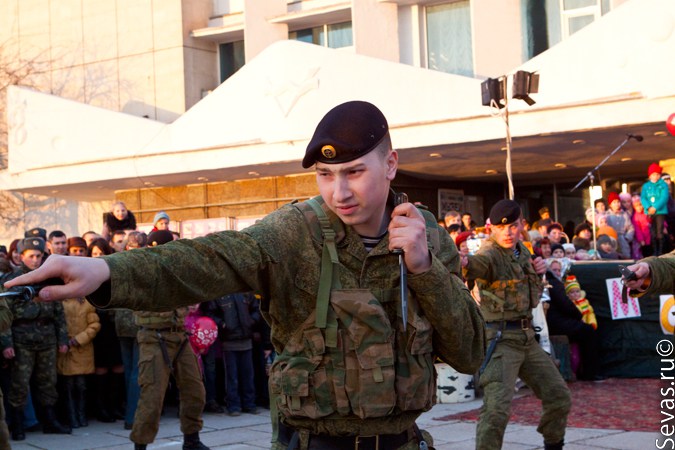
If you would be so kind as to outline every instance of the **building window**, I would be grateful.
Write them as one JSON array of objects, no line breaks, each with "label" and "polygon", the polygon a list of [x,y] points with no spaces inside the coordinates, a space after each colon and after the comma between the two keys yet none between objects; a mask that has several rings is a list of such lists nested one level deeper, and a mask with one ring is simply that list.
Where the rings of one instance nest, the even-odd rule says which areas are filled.
[{"label": "building window", "polygon": [[244,41],[237,41],[235,42],[219,44],[220,75],[220,82],[223,82],[239,70],[245,63]]},{"label": "building window", "polygon": [[562,41],[596,20],[611,10],[611,0],[521,0],[521,10],[523,18],[522,22],[524,27],[523,40],[525,60],[528,60],[551,47]]},{"label": "building window", "polygon": [[331,48],[339,48],[353,46],[352,26],[351,22],[341,22],[343,23],[321,25],[316,27],[289,32],[289,39],[310,43]]},{"label": "building window", "polygon": [[427,65],[429,69],[472,77],[474,75],[473,64],[472,41],[470,7],[469,0],[427,7],[425,9],[426,15]]}]

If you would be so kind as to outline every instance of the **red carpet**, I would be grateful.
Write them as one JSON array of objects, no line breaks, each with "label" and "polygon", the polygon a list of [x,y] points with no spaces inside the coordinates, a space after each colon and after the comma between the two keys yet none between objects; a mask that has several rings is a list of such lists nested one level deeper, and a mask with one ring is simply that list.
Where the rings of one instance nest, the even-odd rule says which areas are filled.
[{"label": "red carpet", "polygon": [[[616,429],[634,431],[658,431],[662,417],[660,413],[661,387],[666,388],[666,382],[658,379],[620,379],[616,378],[597,383],[580,381],[568,383],[572,396],[572,408],[568,420],[568,427],[589,428]],[[541,412],[541,403],[529,389],[524,389],[515,394],[523,396],[513,400],[510,422],[525,425],[538,425]],[[467,412],[441,417],[436,420],[462,420],[477,421],[480,411],[476,409]],[[668,398],[673,399],[672,394]]]}]

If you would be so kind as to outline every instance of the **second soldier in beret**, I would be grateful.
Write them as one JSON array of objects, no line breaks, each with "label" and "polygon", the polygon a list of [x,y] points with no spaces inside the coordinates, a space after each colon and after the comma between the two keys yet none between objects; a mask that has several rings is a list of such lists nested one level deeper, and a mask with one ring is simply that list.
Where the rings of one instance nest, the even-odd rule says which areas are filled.
[{"label": "second soldier in beret", "polygon": [[[305,202],[284,206],[243,231],[227,231],[192,240],[173,241],[158,247],[114,254],[93,263],[50,258],[44,267],[55,273],[69,273],[68,284],[41,291],[59,298],[71,289],[88,294],[105,283],[88,298],[103,307],[164,311],[240,292],[254,291],[262,296],[261,311],[271,327],[273,344],[278,355],[270,370],[270,393],[273,415],[273,449],[339,449],[372,448],[397,450],[420,449],[432,440],[414,424],[419,415],[433,406],[436,392],[434,361],[437,356],[463,373],[474,373],[484,356],[484,324],[479,310],[459,276],[459,255],[447,233],[439,227],[433,215],[406,202],[397,205],[390,186],[398,167],[398,152],[392,148],[387,121],[376,105],[362,101],[348,101],[328,111],[316,128],[301,165],[314,168],[320,195]],[[402,316],[400,262],[407,271],[408,312]]]},{"label": "second soldier in beret", "polygon": [[549,355],[545,353],[536,340],[532,322],[532,310],[539,303],[544,286],[540,275],[546,273],[546,263],[539,257],[532,261],[530,252],[520,241],[522,226],[521,209],[517,202],[510,200],[501,200],[492,207],[489,218],[491,224],[490,235],[475,255],[462,258],[463,273],[467,280],[475,280],[480,291],[481,309],[486,322],[489,343],[486,359],[481,367],[479,382],[484,391],[483,403],[476,433],[476,450],[492,450],[501,448],[506,427],[509,419],[512,399],[517,378],[521,378],[542,401],[543,411],[538,430],[543,436],[546,450],[562,450],[566,424],[571,402],[569,390]]}]

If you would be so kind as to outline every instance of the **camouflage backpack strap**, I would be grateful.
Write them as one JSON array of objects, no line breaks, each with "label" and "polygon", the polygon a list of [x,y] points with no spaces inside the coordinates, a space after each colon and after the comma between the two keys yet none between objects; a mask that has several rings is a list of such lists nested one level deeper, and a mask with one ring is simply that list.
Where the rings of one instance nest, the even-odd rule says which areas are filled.
[{"label": "camouflage backpack strap", "polygon": [[322,261],[319,285],[316,304],[316,319],[315,323],[317,328],[326,329],[326,345],[329,347],[337,347],[337,320],[334,314],[329,314],[330,293],[333,288],[337,289],[341,288],[337,272],[339,263],[336,245],[336,239],[337,233],[333,228],[329,219],[316,196],[304,202],[312,208],[320,225],[323,238]]}]

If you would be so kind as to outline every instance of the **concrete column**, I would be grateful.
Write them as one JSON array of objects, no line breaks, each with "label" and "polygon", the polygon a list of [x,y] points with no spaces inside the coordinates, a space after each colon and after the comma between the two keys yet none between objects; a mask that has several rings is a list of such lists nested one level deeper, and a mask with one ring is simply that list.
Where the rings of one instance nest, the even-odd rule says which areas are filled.
[{"label": "concrete column", "polygon": [[502,75],[523,63],[522,26],[522,19],[520,13],[520,0],[503,0],[499,1],[487,0],[474,0],[470,2],[471,10],[475,77],[494,77]]},{"label": "concrete column", "polygon": [[355,53],[395,62],[399,62],[398,6],[394,3],[386,3],[375,0],[352,0],[352,18],[353,36]]},{"label": "concrete column", "polygon": [[275,42],[288,39],[288,26],[285,24],[271,24],[268,19],[285,14],[287,11],[287,0],[245,0],[244,13],[244,32],[245,58],[247,63],[249,61],[268,46]]}]

